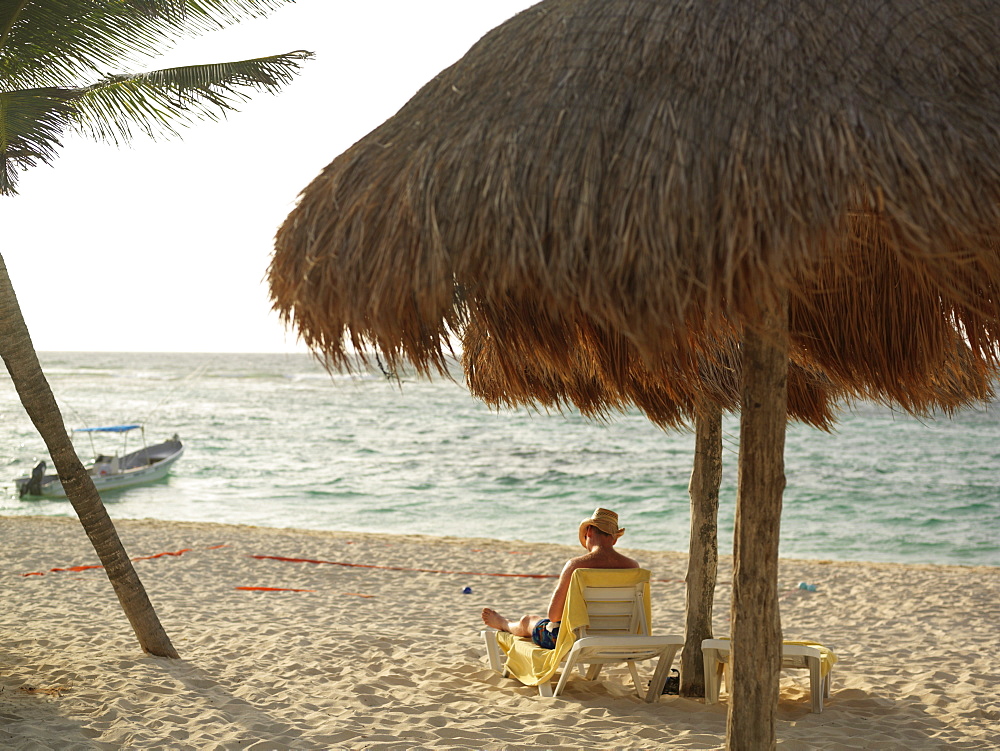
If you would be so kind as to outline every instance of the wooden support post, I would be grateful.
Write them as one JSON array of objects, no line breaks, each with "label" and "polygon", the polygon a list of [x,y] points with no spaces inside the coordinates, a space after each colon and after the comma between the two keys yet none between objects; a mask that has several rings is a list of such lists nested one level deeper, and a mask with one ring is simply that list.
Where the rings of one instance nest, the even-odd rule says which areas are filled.
[{"label": "wooden support post", "polygon": [[691,513],[688,568],[686,578],[686,610],[685,643],[682,654],[680,695],[686,697],[705,697],[705,682],[701,646],[703,640],[713,637],[712,622],[718,558],[717,524],[722,468],[722,410],[713,404],[698,413],[695,422],[696,434],[694,462],[689,487]]},{"label": "wooden support post", "polygon": [[785,485],[784,450],[787,411],[788,334],[787,300],[766,313],[760,330],[746,329],[742,343],[743,371],[740,444],[735,528],[732,615],[732,674],[727,733],[727,749],[753,751],[767,751],[776,747],[775,722],[779,685],[782,638],[777,591],[778,553],[782,496]]}]

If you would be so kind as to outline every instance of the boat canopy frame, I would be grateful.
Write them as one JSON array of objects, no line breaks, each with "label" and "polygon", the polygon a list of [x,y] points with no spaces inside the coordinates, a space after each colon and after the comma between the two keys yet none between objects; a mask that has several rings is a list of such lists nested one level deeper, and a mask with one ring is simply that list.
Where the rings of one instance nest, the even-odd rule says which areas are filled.
[{"label": "boat canopy frame", "polygon": [[143,424],[127,424],[122,425],[76,428],[72,432],[107,432],[122,433],[137,429],[143,429]]},{"label": "boat canopy frame", "polygon": [[146,441],[145,437],[144,424],[138,423],[129,423],[129,424],[76,428],[73,429],[72,433],[88,433],[91,445],[91,449],[95,457],[101,456],[94,445],[93,436],[94,433],[115,433],[123,435],[123,444],[121,448],[121,455],[127,454],[127,434],[132,431],[137,429],[141,431],[142,443],[143,448],[146,449]]}]

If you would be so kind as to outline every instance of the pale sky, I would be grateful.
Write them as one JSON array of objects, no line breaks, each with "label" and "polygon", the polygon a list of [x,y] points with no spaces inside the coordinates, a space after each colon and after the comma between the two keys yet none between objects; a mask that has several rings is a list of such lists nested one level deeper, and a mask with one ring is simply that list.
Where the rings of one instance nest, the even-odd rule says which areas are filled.
[{"label": "pale sky", "polygon": [[306,350],[272,313],[264,280],[277,228],[292,208],[298,193],[337,155],[394,114],[423,84],[458,59],[485,33],[534,2],[530,0],[373,0],[354,2],[300,0],[262,20],[250,21],[187,41],[142,69],[243,59],[304,49],[317,53],[292,83],[275,96],[261,92],[222,122],[200,121],[183,132],[183,138],[153,142],[143,138],[121,148],[68,136],[52,167],[38,166],[21,174],[18,197],[2,197],[3,255],[37,351],[293,352]]}]

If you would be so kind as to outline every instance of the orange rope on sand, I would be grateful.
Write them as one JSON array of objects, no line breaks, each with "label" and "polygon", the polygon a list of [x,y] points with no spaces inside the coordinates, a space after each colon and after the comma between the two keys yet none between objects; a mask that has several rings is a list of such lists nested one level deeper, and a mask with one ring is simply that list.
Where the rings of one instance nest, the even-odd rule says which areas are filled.
[{"label": "orange rope on sand", "polygon": [[[264,555],[249,555],[253,559],[340,566],[345,567],[407,572],[512,578],[545,579],[558,579],[558,574],[530,574],[458,571],[356,563]],[[132,561],[152,560],[168,556],[179,556],[196,549],[186,548],[176,551],[168,551],[146,556],[133,557]],[[49,572],[74,572],[104,568],[101,564],[49,569]],[[261,587],[236,587],[237,590],[252,591],[278,591],[311,592],[316,590]],[[228,547],[227,543],[200,548],[202,550],[213,550]],[[658,579],[653,581],[664,583],[683,583],[682,579]],[[46,572],[21,573],[21,576],[44,576]],[[356,595],[368,598],[372,595]]]},{"label": "orange rope on sand", "polygon": [[[61,568],[53,568],[48,570],[48,572],[32,572],[20,574],[24,577],[33,576],[43,576],[49,572],[76,572],[94,569],[98,569],[105,568],[100,564],[92,564],[90,565],[83,565]],[[195,549],[188,548],[175,551],[169,551],[151,555],[134,557],[129,560],[134,562],[139,561],[156,559],[167,556],[180,556]],[[228,544],[219,544],[202,548],[206,550],[213,550],[228,547]]]},{"label": "orange rope on sand", "polygon": [[[250,586],[238,586],[233,589],[244,591],[280,592],[314,592],[317,590],[309,589],[300,589],[272,587]],[[341,596],[355,596],[368,599],[376,597],[374,595],[355,592],[341,592]]]},{"label": "orange rope on sand", "polygon": [[186,552],[190,552],[191,549],[183,549],[175,552],[164,552],[152,555],[136,557],[131,559],[132,561],[147,560],[154,559],[166,556],[179,556]]},{"label": "orange rope on sand", "polygon": [[485,576],[544,579],[559,578],[554,574],[521,574],[454,571],[376,565],[296,558],[262,555],[250,555],[255,559],[330,565],[384,570],[444,574],[451,574],[471,576]]},{"label": "orange rope on sand", "polygon": [[[263,560],[273,560],[287,562],[294,562],[340,566],[394,571],[460,575],[467,576],[483,576],[521,578],[546,579],[558,578],[558,574],[526,574],[456,571],[415,568],[354,563],[263,555],[249,555],[253,558]],[[661,583],[684,583],[684,579],[655,579],[654,581]],[[718,582],[724,584],[728,582]]]}]

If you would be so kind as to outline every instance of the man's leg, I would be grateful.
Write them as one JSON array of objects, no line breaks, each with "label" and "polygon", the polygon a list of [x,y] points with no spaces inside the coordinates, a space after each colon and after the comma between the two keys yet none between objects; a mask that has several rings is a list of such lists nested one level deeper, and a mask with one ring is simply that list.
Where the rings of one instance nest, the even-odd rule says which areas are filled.
[{"label": "man's leg", "polygon": [[501,615],[494,610],[489,608],[484,608],[482,612],[482,620],[489,627],[508,632],[516,636],[530,638],[534,627],[542,618],[542,616],[532,615],[525,615],[517,620],[510,620]]}]

